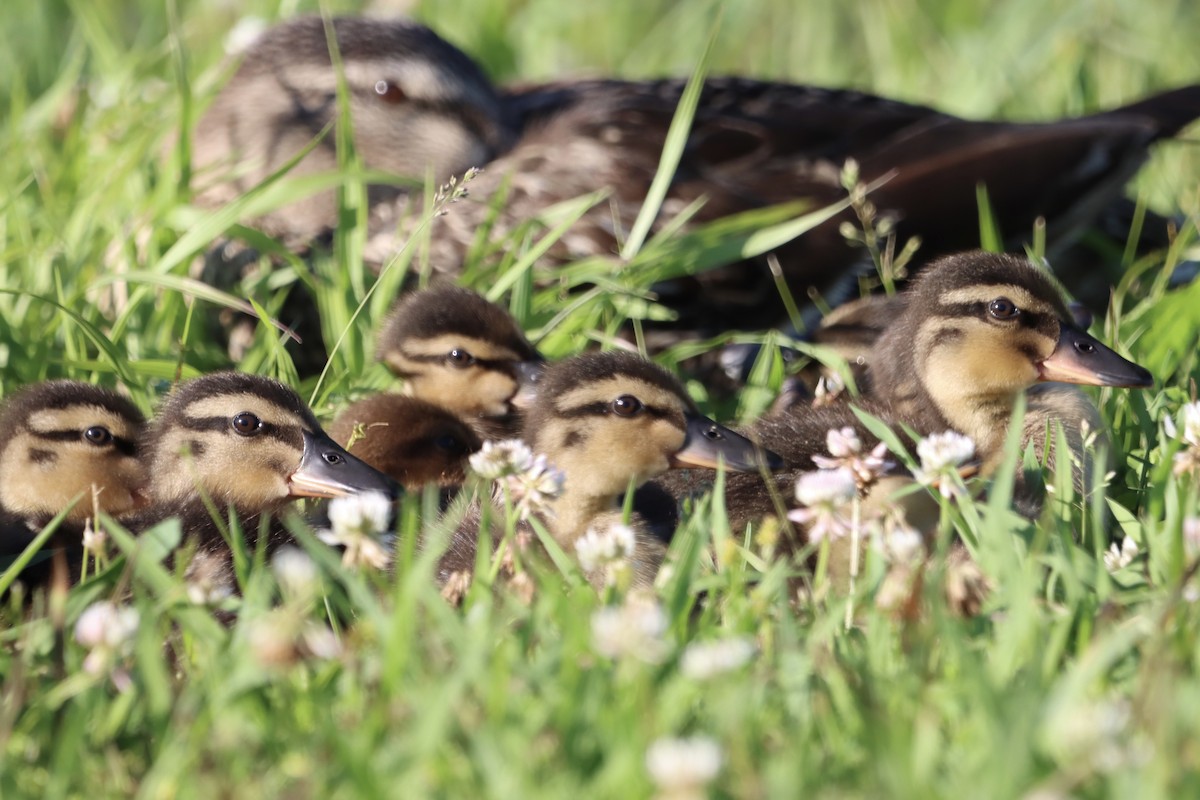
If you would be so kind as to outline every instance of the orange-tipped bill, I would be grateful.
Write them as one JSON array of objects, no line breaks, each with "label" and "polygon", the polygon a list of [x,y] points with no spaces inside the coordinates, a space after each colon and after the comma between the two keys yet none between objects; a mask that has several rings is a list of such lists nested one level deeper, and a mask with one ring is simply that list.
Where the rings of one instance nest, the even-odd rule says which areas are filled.
[{"label": "orange-tipped bill", "polygon": [[1127,360],[1085,332],[1063,324],[1056,349],[1039,366],[1040,380],[1099,386],[1142,388],[1153,386],[1152,375],[1144,368]]},{"label": "orange-tipped bill", "polygon": [[763,467],[772,471],[784,468],[784,460],[773,452],[760,447],[747,438],[703,416],[689,414],[687,418],[686,437],[683,448],[671,458],[672,466],[677,468],[696,467],[716,469],[723,458],[726,469],[741,472],[757,472]]}]

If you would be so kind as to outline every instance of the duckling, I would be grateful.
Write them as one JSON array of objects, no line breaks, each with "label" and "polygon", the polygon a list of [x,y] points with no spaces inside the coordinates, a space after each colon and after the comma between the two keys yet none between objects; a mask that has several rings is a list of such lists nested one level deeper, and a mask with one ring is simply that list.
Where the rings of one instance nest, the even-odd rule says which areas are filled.
[{"label": "duckling", "polygon": [[[942,258],[917,277],[903,297],[903,310],[876,343],[867,372],[868,391],[919,423],[914,427],[926,433],[949,427],[972,438],[986,465],[998,459],[1018,396],[1041,381],[1112,387],[1143,388],[1154,384],[1150,373],[1110,349],[1079,328],[1059,286],[1044,272],[1022,258],[975,251]],[[1040,392],[1039,400],[1053,396]]]},{"label": "duckling", "polygon": [[444,408],[468,422],[483,440],[513,438],[520,433],[519,405],[524,401],[523,391],[532,388],[545,364],[541,355],[525,336],[517,322],[506,310],[468,289],[445,285],[407,294],[398,301],[380,330],[377,357],[405,382],[406,393]]},{"label": "duckling", "polygon": [[[693,226],[739,212],[799,199],[820,207],[844,197],[838,174],[847,159],[856,159],[865,183],[893,175],[871,195],[881,215],[894,219],[899,238],[921,237],[923,258],[952,252],[977,243],[976,187],[985,183],[999,229],[1021,234],[1043,217],[1053,254],[1121,198],[1121,188],[1147,158],[1148,149],[1200,115],[1200,86],[1186,87],[1088,117],[1044,123],[970,121],[924,107],[855,92],[730,77],[706,79],[684,153],[664,206],[663,219],[703,196],[708,201],[688,221]],[[470,196],[433,222],[431,261],[438,273],[456,275],[482,229],[503,236],[558,203],[606,188],[611,197],[586,213],[543,258],[558,263],[615,252],[618,231],[629,231],[654,175],[685,80],[569,80],[497,90],[473,60],[413,20],[336,18],[331,21],[347,84],[356,151],[370,169],[441,183],[471,167],[487,167],[470,185]],[[282,166],[337,117],[337,76],[331,64],[324,20],[308,16],[286,22],[262,34],[197,126],[193,140],[200,203],[224,205]],[[698,329],[761,328],[786,317],[766,262],[736,263],[661,286],[660,298],[680,314],[680,324]],[[778,250],[783,273],[794,297],[814,289],[835,303],[854,289],[864,263],[837,230],[850,217],[839,216]],[[403,186],[372,184],[370,259],[383,264],[407,240],[425,202]],[[337,224],[332,190],[298,201],[258,219],[257,225],[297,247],[319,239]],[[328,135],[293,170],[305,174],[336,169],[335,136]]]},{"label": "duckling", "polygon": [[58,513],[69,508],[42,557],[23,572],[22,579],[32,586],[50,577],[50,566],[46,558],[56,551],[64,551],[70,567],[82,562],[83,527],[96,510],[118,517],[129,513],[145,503],[146,472],[138,457],[137,442],[145,420],[140,411],[127,399],[99,386],[68,380],[53,380],[27,387],[10,397],[0,410],[0,559],[5,569],[32,542],[42,528]]},{"label": "duckling", "polygon": [[[197,378],[179,385],[162,406],[145,436],[144,448],[150,472],[151,506],[128,520],[130,530],[141,531],[169,517],[180,517],[186,537],[196,542],[200,553],[223,557],[229,551],[219,526],[207,509],[206,498],[226,515],[235,511],[245,534],[252,543],[262,515],[276,516],[297,497],[331,498],[371,491],[396,496],[395,482],[345,451],[324,432],[309,409],[292,389],[272,379],[235,372],[220,372]],[[276,520],[268,532],[267,547],[272,548],[290,538]]]},{"label": "duckling", "polygon": [[[921,436],[953,429],[973,439],[985,474],[998,467],[1017,398],[1024,393],[1028,399],[1023,444],[1045,445],[1048,426],[1063,424],[1074,458],[1073,476],[1079,489],[1092,471],[1082,436],[1084,428],[1100,431],[1099,416],[1086,397],[1060,383],[1124,387],[1152,386],[1151,375],[1081,330],[1060,289],[1047,274],[1023,259],[975,251],[946,257],[930,265],[902,295],[885,302],[897,312],[871,349],[863,376],[864,395],[853,403],[900,430],[908,427]],[[851,427],[869,449],[878,442],[845,405],[814,409],[797,406],[765,418],[751,427],[750,435],[780,453],[792,470],[813,470],[812,456],[825,454],[825,435],[832,428]],[[733,524],[739,528],[775,510],[777,498],[789,499],[795,473],[778,475],[771,489],[755,476],[730,476],[726,483],[726,502]],[[705,490],[705,482],[692,478],[666,480],[677,495]],[[1039,499],[1022,493],[1018,493],[1018,509],[1033,517],[1040,509]]]},{"label": "duckling", "polygon": [[[615,351],[583,355],[547,366],[525,424],[525,441],[565,474],[562,493],[550,501],[545,525],[565,551],[574,554],[574,545],[590,528],[604,530],[623,521],[622,498],[627,491],[675,467],[694,466],[713,470],[722,460],[730,471],[780,468],[780,457],[701,415],[679,381],[664,369],[631,353]],[[652,523],[635,510],[628,524],[635,530],[635,583],[649,586],[664,556],[665,545],[652,529]],[[459,531],[440,567],[443,580],[456,570],[473,567],[478,515]]]},{"label": "duckling", "polygon": [[467,458],[482,447],[482,441],[468,425],[445,409],[412,397],[386,393],[366,398],[350,405],[329,426],[329,434],[336,442],[345,443],[348,451],[398,482],[407,491],[429,485],[445,487],[459,486],[465,478]]}]

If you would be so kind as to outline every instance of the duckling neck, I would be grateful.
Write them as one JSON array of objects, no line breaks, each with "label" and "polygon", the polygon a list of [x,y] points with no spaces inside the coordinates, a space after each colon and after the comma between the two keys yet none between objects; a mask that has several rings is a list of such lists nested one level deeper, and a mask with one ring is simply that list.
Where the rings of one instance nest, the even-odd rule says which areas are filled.
[{"label": "duckling neck", "polygon": [[943,414],[954,429],[968,436],[974,441],[977,455],[986,462],[1002,451],[1004,442],[1013,412],[1014,397],[982,395],[964,397],[962,406],[957,409],[944,409]]},{"label": "duckling neck", "polygon": [[568,487],[550,506],[553,515],[550,521],[550,527],[555,538],[559,543],[565,546],[569,545],[582,536],[598,517],[620,510],[619,496],[601,495],[577,491],[572,493]]}]

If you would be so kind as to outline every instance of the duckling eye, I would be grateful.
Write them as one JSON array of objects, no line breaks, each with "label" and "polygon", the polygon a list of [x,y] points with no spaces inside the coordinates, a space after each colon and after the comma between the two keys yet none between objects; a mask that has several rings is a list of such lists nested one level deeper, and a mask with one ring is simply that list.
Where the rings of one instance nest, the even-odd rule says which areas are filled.
[{"label": "duckling eye", "polygon": [[640,400],[633,396],[628,395],[624,395],[615,399],[611,405],[613,412],[622,417],[632,417],[641,411],[643,406]]},{"label": "duckling eye", "polygon": [[233,430],[237,433],[243,436],[253,436],[260,432],[262,425],[261,420],[254,414],[247,412],[242,412],[233,417],[231,422]]},{"label": "duckling eye", "polygon": [[113,441],[113,436],[109,430],[102,426],[92,426],[85,430],[83,434],[86,441],[97,446],[104,446],[109,444]]},{"label": "duckling eye", "polygon": [[475,357],[465,350],[456,348],[449,352],[447,358],[450,363],[457,367],[466,367],[475,363]]},{"label": "duckling eye", "polygon": [[434,441],[435,446],[440,449],[451,452],[456,452],[460,449],[458,439],[449,433],[436,438]]},{"label": "duckling eye", "polygon": [[406,94],[397,84],[384,80],[378,80],[374,86],[374,90],[379,97],[385,102],[393,105],[398,104],[406,99]]},{"label": "duckling eye", "polygon": [[989,313],[993,318],[1001,320],[1007,320],[1015,318],[1020,312],[1016,305],[1007,298],[1002,297],[992,300],[988,308]]}]

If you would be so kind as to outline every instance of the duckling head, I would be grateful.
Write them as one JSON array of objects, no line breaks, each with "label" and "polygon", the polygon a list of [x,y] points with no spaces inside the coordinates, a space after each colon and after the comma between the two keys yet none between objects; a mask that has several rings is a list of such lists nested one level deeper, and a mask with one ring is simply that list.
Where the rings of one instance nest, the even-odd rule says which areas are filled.
[{"label": "duckling head", "polygon": [[772,470],[782,467],[782,460],[740,435],[701,415],[679,381],[659,366],[632,354],[614,351],[580,356],[550,365],[539,385],[537,397],[526,419],[526,438],[533,450],[545,454],[566,476],[564,497],[618,498],[631,484],[638,485],[674,467],[716,467],[722,460],[729,471],[758,471],[761,464]]},{"label": "duckling head", "polygon": [[96,507],[111,515],[122,515],[143,504],[147,475],[138,455],[136,444],[146,420],[130,401],[106,389],[77,381],[53,380],[28,387],[11,397],[0,412],[0,506],[20,516],[49,518],[73,503],[66,519],[80,522],[93,514],[92,492],[96,492]]},{"label": "duckling head", "polygon": [[461,420],[444,409],[413,397],[394,394],[382,394],[366,398],[347,407],[329,427],[329,434],[336,442],[343,443],[352,454],[399,482],[406,490],[432,484],[446,486],[461,484],[465,477],[467,458],[483,446],[479,436]]},{"label": "duckling head", "polygon": [[322,430],[312,413],[295,392],[280,382],[252,375],[224,371],[182,383],[166,401],[151,426],[145,445],[150,461],[152,497],[156,505],[184,504],[201,492],[215,501],[249,512],[274,511],[296,497],[333,498],[372,490],[395,496],[395,483],[344,450]]},{"label": "duckling head", "polygon": [[[422,185],[429,173],[438,184],[472,166],[481,166],[507,147],[512,135],[496,90],[472,59],[425,27],[413,21],[340,17],[328,22],[334,36],[328,38],[326,23],[319,17],[302,17],[269,29],[251,45],[236,73],[197,125],[194,152],[197,171],[237,167],[237,184],[200,194],[202,201],[225,202],[231,188],[236,194],[255,185],[307,148],[339,115],[338,91],[339,75],[331,57],[335,37],[353,130],[355,150],[367,167],[413,180]],[[271,218],[286,231],[311,237],[327,229],[336,218],[332,191],[289,205]],[[329,132],[295,167],[291,175],[325,172],[337,169],[336,136]],[[372,203],[403,192],[405,188],[380,184],[370,187]]]},{"label": "duckling head", "polygon": [[380,332],[377,355],[398,376],[405,379],[408,393],[467,418],[502,418],[513,414],[542,372],[544,361],[510,313],[471,290],[445,285],[409,294],[399,301]]},{"label": "duckling head", "polygon": [[1005,433],[1017,396],[1040,381],[1059,381],[1087,385],[1138,387],[1152,384],[1148,371],[1123,358],[1078,327],[1059,287],[1046,273],[1022,258],[973,251],[945,258],[928,266],[914,281],[904,300],[904,309],[896,324],[888,328],[872,357],[872,386],[903,406],[932,404],[953,427],[972,437],[983,451],[998,445]]}]

